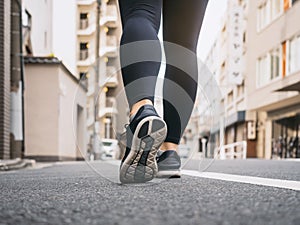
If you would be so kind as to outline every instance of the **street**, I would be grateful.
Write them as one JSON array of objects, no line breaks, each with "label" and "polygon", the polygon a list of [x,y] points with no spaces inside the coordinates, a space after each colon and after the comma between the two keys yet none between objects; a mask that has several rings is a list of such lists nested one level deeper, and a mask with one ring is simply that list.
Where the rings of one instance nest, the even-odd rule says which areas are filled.
[{"label": "street", "polygon": [[[285,224],[300,224],[300,161],[278,161],[249,159],[247,160],[206,161],[192,160],[183,167],[183,175],[181,179],[175,179],[155,180],[146,184],[140,184],[122,185],[117,182],[118,172],[118,162],[71,162],[50,164],[45,167],[0,173],[0,186],[1,190],[0,205],[0,224],[202,224],[206,225],[215,224]],[[245,182],[237,182],[226,180],[211,178],[203,178],[197,170],[203,164],[211,165],[205,171],[209,176],[223,173],[231,175],[237,175],[241,180],[250,175],[255,183],[256,178],[268,178],[274,180],[274,185],[281,184],[289,186],[291,180],[291,187],[281,188],[268,186],[268,180],[262,186]]]}]

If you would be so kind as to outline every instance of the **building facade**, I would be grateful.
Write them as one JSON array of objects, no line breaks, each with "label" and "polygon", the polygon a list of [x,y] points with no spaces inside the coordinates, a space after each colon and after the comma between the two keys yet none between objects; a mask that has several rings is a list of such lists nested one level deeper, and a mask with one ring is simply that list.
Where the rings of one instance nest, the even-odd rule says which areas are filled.
[{"label": "building facade", "polygon": [[[217,99],[209,99],[203,95],[200,105],[206,102],[206,107],[201,106],[197,107],[199,112],[198,113],[200,131],[205,137],[209,136],[209,144],[205,154],[208,157],[214,157],[218,152],[220,145],[230,148],[234,145],[236,150],[241,150],[247,146],[247,157],[255,157],[255,152],[253,138],[248,135],[248,126],[249,122],[246,118],[247,113],[246,100],[247,87],[246,80],[246,44],[247,27],[248,1],[244,0],[229,0],[223,19],[221,20],[220,31],[205,60],[205,64],[215,78],[221,97],[216,95]],[[208,111],[217,106],[219,110]]]},{"label": "building facade", "polygon": [[86,87],[80,84],[78,79],[67,69],[61,61],[54,57],[25,57],[25,82],[26,86],[25,93],[25,140],[25,157],[35,159],[39,161],[77,160],[81,160],[85,158],[87,153],[86,124]]},{"label": "building facade", "polygon": [[[77,69],[79,76],[83,82],[87,82],[88,91],[87,96],[87,122],[88,136],[91,149],[92,148],[94,132],[96,132],[101,141],[102,138],[115,139],[119,134],[123,132],[123,127],[121,128],[120,124],[125,124],[126,113],[122,110],[119,114],[117,109],[125,109],[122,95],[122,89],[119,85],[121,81],[120,67],[118,51],[119,42],[121,31],[120,17],[118,11],[118,5],[116,0],[102,1],[90,0],[86,1],[82,0],[77,0],[77,7]],[[99,19],[97,16],[97,7],[101,4]],[[98,101],[94,102],[96,98]]]},{"label": "building facade", "polygon": [[35,56],[39,57],[54,56],[61,60],[71,73],[77,76],[76,57],[77,52],[76,45],[76,14],[77,10],[76,5],[76,0],[61,1],[59,0],[47,0],[43,1],[37,0],[23,0],[23,5],[24,11],[26,10],[32,15],[32,24],[30,32],[31,34],[32,50]]},{"label": "building facade", "polygon": [[11,39],[10,41],[11,28],[10,30],[11,22],[10,16],[11,6],[11,0],[5,0],[0,2],[0,17],[1,15],[0,24],[0,84],[0,106],[1,104],[0,111],[0,159],[6,159],[10,158],[10,60],[11,62],[10,55],[10,47]]},{"label": "building facade", "polygon": [[[269,158],[291,158],[300,157],[299,140],[299,132],[300,82],[299,65],[300,49],[299,40],[300,28],[298,23],[300,6],[299,1],[283,0],[268,0],[242,1],[230,0],[221,27],[220,32],[206,60],[206,64],[218,81],[223,97],[220,102],[222,109],[219,115],[224,118],[224,132],[213,128],[210,137],[216,145],[231,146],[246,143],[247,149],[247,157]],[[204,110],[199,116],[205,115]]]},{"label": "building facade", "polygon": [[[92,140],[106,138],[114,138],[124,130],[117,124],[125,123],[126,113],[117,114],[117,109],[119,100],[115,97],[123,91],[117,86],[121,81],[119,69],[118,49],[119,39],[121,28],[120,17],[118,13],[118,6],[116,0],[105,0],[101,1],[93,0],[73,0],[69,1],[49,0],[42,1],[36,0],[24,0],[23,9],[30,14],[32,25],[30,30],[31,42],[27,44],[32,47],[32,54],[37,57],[54,57],[61,61],[66,68],[87,88],[86,114],[86,129],[85,133],[87,141],[87,147],[91,152],[95,147],[95,143],[99,147],[99,141],[97,144]],[[124,101],[119,104],[123,107]]]},{"label": "building facade", "polygon": [[261,158],[291,158],[300,157],[299,146],[300,102],[300,28],[300,24],[296,21],[300,21],[300,1],[294,0],[256,0],[254,1],[249,1],[249,8],[247,30],[247,82],[248,86],[247,99],[247,104],[248,110],[253,112],[249,118],[256,124],[257,140],[257,156]]}]

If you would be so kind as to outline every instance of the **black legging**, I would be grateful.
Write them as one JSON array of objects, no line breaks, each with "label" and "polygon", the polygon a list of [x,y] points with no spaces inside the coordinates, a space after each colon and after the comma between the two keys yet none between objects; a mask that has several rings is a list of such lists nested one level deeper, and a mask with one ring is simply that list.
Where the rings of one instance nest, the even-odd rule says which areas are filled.
[{"label": "black legging", "polygon": [[[165,44],[164,47],[166,58],[166,69],[163,90],[163,95],[164,119],[167,125],[168,131],[167,137],[165,141],[178,144],[192,112],[197,91],[197,84],[198,76],[196,52],[197,43],[208,0],[119,0],[120,10],[123,30],[120,55],[122,70],[122,74],[125,90],[130,108],[135,103],[143,99],[150,99],[153,103],[157,76],[159,71],[161,58],[161,48],[157,36],[160,24],[161,12],[161,8],[163,8],[163,37],[164,41],[174,43],[190,50],[193,54],[188,54],[181,57],[179,51],[174,52],[172,47]],[[130,55],[121,49],[125,44],[148,40],[152,40],[151,50],[147,51],[148,57],[155,58],[155,61],[143,61],[127,65],[125,59],[134,55],[138,58],[140,48],[129,47]],[[174,65],[168,64],[175,53],[182,63],[190,67],[189,74]],[[178,90],[182,90],[186,93],[184,94]]]}]

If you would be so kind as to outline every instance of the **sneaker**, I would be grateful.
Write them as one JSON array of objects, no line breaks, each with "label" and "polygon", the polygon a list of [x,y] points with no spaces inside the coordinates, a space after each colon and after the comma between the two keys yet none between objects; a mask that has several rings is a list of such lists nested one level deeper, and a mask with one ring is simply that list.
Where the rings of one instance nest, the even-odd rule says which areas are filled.
[{"label": "sneaker", "polygon": [[158,154],[157,159],[158,169],[157,178],[180,178],[181,176],[180,169],[181,165],[181,161],[179,156],[176,151],[172,150],[168,150],[164,151],[159,151]]},{"label": "sneaker", "polygon": [[140,108],[136,114],[131,120],[129,124],[126,129],[126,151],[121,163],[120,172],[119,176],[122,183],[143,183],[152,180],[155,176],[157,172],[157,168],[156,155],[159,148],[164,141],[166,137],[167,133],[167,127],[164,121],[159,116],[152,105],[145,105]]}]

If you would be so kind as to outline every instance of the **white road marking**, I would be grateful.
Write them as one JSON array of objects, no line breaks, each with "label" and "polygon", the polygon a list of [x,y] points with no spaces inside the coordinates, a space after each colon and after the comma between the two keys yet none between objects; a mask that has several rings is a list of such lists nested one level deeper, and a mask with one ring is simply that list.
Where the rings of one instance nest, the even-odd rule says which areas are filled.
[{"label": "white road marking", "polygon": [[300,191],[300,182],[298,181],[287,180],[275,179],[258,177],[248,176],[237,175],[221,173],[207,172],[202,172],[191,170],[181,170],[181,174],[197,177],[213,179],[235,182],[251,184],[258,185],[268,186],[273,187],[282,188]]}]

